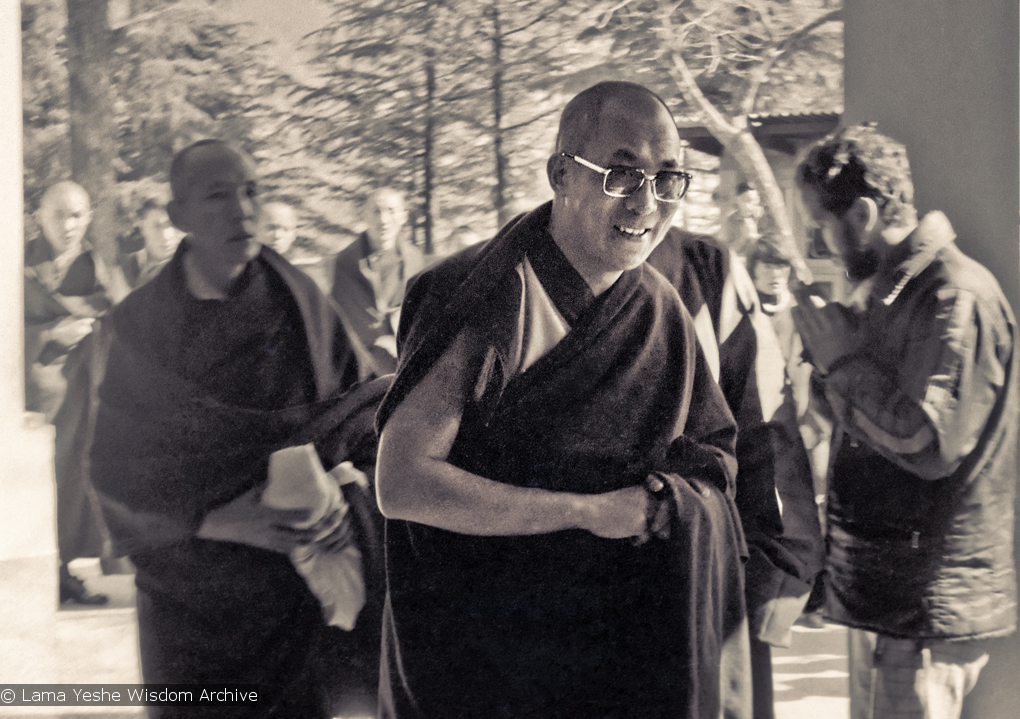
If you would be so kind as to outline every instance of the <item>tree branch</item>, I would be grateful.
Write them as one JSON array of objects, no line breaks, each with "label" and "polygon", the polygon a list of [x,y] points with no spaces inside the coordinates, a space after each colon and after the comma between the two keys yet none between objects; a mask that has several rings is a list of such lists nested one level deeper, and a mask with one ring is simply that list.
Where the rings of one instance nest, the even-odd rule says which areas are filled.
[{"label": "tree branch", "polygon": [[[679,74],[678,84],[685,97],[693,102],[700,112],[713,135],[720,139],[732,137],[738,133],[740,128],[729,122],[703,93],[698,85],[694,74],[688,66],[679,49],[673,49],[670,55],[674,67]],[[667,15],[659,31],[661,40],[666,47],[673,47],[667,28],[674,28]]]},{"label": "tree branch", "polygon": [[605,29],[615,13],[630,4],[631,0],[622,0],[604,13],[600,21],[595,26],[595,28],[600,30]]},{"label": "tree branch", "polygon": [[842,8],[838,8],[817,18],[791,33],[774,47],[759,66],[752,72],[747,93],[740,105],[741,113],[746,116],[752,113],[761,86],[778,59],[789,50],[791,46],[821,26],[828,23],[842,18]]},{"label": "tree branch", "polygon": [[513,29],[503,31],[502,36],[506,38],[521,32],[546,19],[551,16],[561,9],[557,7],[544,12],[532,20],[524,25]]},{"label": "tree branch", "polygon": [[675,50],[671,53],[673,64],[679,75],[679,83],[682,93],[689,99],[693,100],[703,116],[713,135],[721,138],[735,136],[740,129],[729,122],[703,93],[697,83],[695,77],[679,51]]},{"label": "tree branch", "polygon": [[520,129],[540,120],[547,118],[551,115],[555,114],[559,110],[552,110],[542,113],[530,119],[504,128],[504,132],[507,133]]}]

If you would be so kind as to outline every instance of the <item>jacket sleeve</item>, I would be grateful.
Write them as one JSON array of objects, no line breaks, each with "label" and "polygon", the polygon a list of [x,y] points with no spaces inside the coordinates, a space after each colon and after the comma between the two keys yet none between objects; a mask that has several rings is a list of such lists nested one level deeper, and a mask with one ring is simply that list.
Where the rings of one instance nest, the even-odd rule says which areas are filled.
[{"label": "jacket sleeve", "polygon": [[982,301],[972,293],[952,287],[940,290],[933,302],[919,307],[911,322],[903,354],[892,363],[888,359],[864,353],[851,356],[831,369],[825,383],[825,395],[844,431],[874,449],[895,464],[924,479],[933,480],[951,475],[976,445],[1003,385],[1013,346],[1012,325],[1003,306]]}]

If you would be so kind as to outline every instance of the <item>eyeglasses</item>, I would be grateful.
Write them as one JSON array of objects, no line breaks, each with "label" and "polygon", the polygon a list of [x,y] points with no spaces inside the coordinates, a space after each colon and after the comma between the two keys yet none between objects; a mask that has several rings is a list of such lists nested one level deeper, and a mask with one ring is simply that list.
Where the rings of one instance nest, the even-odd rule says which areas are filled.
[{"label": "eyeglasses", "polygon": [[571,159],[577,163],[604,176],[603,191],[607,196],[620,198],[631,196],[641,188],[646,180],[650,181],[655,199],[664,202],[678,202],[684,197],[689,187],[692,177],[688,172],[663,170],[653,175],[648,175],[638,168],[617,166],[608,168],[603,168],[576,155],[560,152],[561,156]]}]

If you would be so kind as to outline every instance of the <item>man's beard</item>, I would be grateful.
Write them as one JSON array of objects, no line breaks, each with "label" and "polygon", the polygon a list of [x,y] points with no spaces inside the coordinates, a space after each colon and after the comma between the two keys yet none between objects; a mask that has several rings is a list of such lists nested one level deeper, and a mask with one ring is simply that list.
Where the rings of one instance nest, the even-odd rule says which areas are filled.
[{"label": "man's beard", "polygon": [[871,246],[862,246],[858,238],[851,228],[841,222],[843,237],[841,238],[843,249],[843,259],[849,279],[854,282],[860,282],[873,276],[879,270],[879,257],[877,251]]}]

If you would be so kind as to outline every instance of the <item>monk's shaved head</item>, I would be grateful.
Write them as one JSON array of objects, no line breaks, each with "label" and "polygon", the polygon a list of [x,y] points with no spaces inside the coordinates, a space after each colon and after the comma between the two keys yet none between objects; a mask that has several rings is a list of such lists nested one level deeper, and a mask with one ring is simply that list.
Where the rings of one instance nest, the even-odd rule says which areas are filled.
[{"label": "monk's shaved head", "polygon": [[260,242],[271,247],[279,253],[283,254],[290,250],[297,237],[297,226],[298,220],[297,213],[291,205],[278,201],[263,203],[260,214],[259,235]]},{"label": "monk's shaved head", "polygon": [[48,188],[40,200],[40,210],[44,211],[50,208],[57,203],[65,203],[78,201],[82,201],[87,208],[90,208],[90,200],[88,195],[82,186],[75,182],[69,180],[56,183]]},{"label": "monk's shaved head", "polygon": [[[681,173],[683,148],[675,122],[663,100],[646,88],[629,82],[609,81],[590,87],[568,102],[561,117],[556,153],[547,161],[547,175],[554,194],[548,232],[596,295],[610,287],[623,272],[639,267],[664,236],[678,208],[678,202],[660,199],[653,188],[660,172]],[[640,169],[642,180],[627,191],[606,190],[607,171],[600,168],[628,168],[629,177]]]},{"label": "monk's shaved head", "polygon": [[247,154],[219,139],[203,139],[192,144],[177,153],[173,159],[170,170],[170,183],[173,199],[180,201],[185,198],[194,178],[192,176],[196,160],[205,158],[211,154],[219,155],[223,153],[227,153],[235,155],[250,168],[254,169],[254,163]]},{"label": "monk's shaved head", "polygon": [[638,84],[624,81],[605,81],[588,88],[577,95],[566,106],[561,116],[556,144],[556,153],[564,152],[574,154],[582,154],[585,150],[588,141],[596,132],[606,104],[610,102],[618,102],[636,106],[659,104],[672,117],[668,107],[659,95]]},{"label": "monk's shaved head", "polygon": [[41,199],[37,216],[46,239],[58,254],[66,250],[76,250],[83,239],[92,218],[91,204],[88,194],[79,184],[72,181],[61,181],[48,188]]}]

